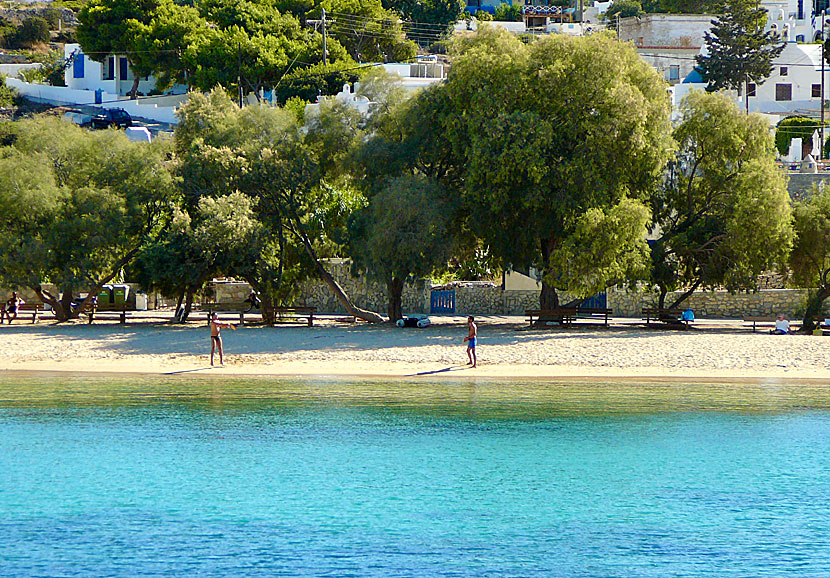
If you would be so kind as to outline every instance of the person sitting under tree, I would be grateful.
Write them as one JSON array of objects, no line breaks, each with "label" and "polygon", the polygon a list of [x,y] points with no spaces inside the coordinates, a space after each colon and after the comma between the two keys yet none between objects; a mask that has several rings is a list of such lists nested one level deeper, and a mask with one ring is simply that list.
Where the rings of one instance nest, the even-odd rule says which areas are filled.
[{"label": "person sitting under tree", "polygon": [[13,291],[11,296],[4,305],[1,313],[0,311],[0,324],[2,324],[4,317],[7,319],[10,325],[14,319],[16,319],[19,308],[26,303],[17,293]]},{"label": "person sitting under tree", "polygon": [[218,347],[220,365],[224,365],[223,360],[223,345],[220,330],[222,328],[230,328],[234,330],[237,328],[232,324],[219,322],[217,313],[212,313],[210,324],[211,336],[211,344],[210,365],[214,366],[214,353]]}]

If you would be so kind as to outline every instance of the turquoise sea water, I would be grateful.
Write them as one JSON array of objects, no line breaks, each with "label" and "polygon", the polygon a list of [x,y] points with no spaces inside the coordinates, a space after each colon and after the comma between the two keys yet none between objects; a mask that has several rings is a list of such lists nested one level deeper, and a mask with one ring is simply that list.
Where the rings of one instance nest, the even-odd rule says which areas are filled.
[{"label": "turquoise sea water", "polygon": [[86,577],[111,576],[326,576],[817,577],[830,574],[830,388],[792,384],[747,384],[399,382],[97,378],[72,379],[52,376],[9,376],[0,378],[0,576]]}]

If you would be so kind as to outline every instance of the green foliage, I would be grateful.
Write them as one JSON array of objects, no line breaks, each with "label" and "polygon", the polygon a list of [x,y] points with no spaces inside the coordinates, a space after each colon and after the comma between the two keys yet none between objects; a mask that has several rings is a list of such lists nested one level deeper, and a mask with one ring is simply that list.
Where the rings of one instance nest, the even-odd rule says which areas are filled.
[{"label": "green foliage", "polygon": [[44,18],[38,17],[31,17],[24,20],[21,24],[17,37],[18,44],[22,46],[32,46],[50,41],[50,31],[48,22]]},{"label": "green foliage", "polygon": [[285,76],[275,90],[275,96],[278,103],[283,104],[289,99],[293,97],[299,98],[308,102],[315,102],[320,95],[329,95],[339,93],[344,84],[352,84],[359,80],[359,70],[345,64],[331,64],[327,66],[320,64],[296,71]]},{"label": "green foliage", "polygon": [[785,44],[776,42],[771,33],[763,31],[766,18],[766,9],[760,7],[755,0],[723,0],[718,9],[719,16],[713,23],[711,31],[707,31],[704,36],[708,54],[696,57],[699,70],[708,90],[735,89],[740,95],[745,83],[762,83],[771,73],[773,60],[783,51]]},{"label": "green foliage", "polygon": [[11,108],[17,105],[19,97],[14,89],[6,85],[4,76],[0,75],[0,108]]},{"label": "green foliage", "polygon": [[488,21],[492,21],[494,18],[492,14],[484,10],[479,10],[475,12],[475,18],[482,22]]},{"label": "green foliage", "polygon": [[[598,250],[581,231],[609,227],[614,221],[622,226],[618,234],[635,229],[643,214],[641,203],[655,187],[672,150],[664,81],[630,48],[605,33],[577,39],[554,34],[527,45],[508,33],[485,27],[477,35],[459,40],[451,78],[419,100],[421,119],[434,118],[440,125],[439,137],[423,136],[435,151],[433,169],[441,172],[443,182],[460,189],[470,230],[482,239],[503,266],[535,266],[548,272],[542,298],[557,300],[550,284],[590,296],[585,284],[567,273],[562,247],[567,246],[569,254]],[[620,281],[621,263],[636,265],[622,255],[641,243],[647,230],[641,228],[633,239],[607,247],[606,261],[589,284],[593,287]],[[594,226],[585,221],[587,214],[599,216]]]},{"label": "green foliage", "polygon": [[294,95],[309,100],[321,93],[329,94],[333,85],[338,90],[344,80],[355,75],[344,75],[341,71],[353,67],[355,60],[382,61],[406,60],[415,56],[417,45],[406,39],[397,16],[383,9],[379,1],[351,2],[347,0],[326,0],[323,7],[342,17],[343,21],[363,23],[359,26],[331,21],[327,43],[327,65],[323,65],[322,33],[303,24],[314,6],[304,1],[262,0],[203,0],[193,7],[170,0],[92,0],[79,14],[78,42],[89,56],[102,62],[110,53],[126,54],[137,77],[156,75],[159,89],[165,89],[176,83],[184,83],[203,92],[220,84],[235,94],[277,89],[281,104]]},{"label": "green foliage", "polygon": [[825,286],[828,280],[824,278],[826,271],[830,270],[830,187],[813,188],[806,199],[796,204],[793,208],[795,239],[789,261],[790,278],[798,287],[813,288]]},{"label": "green foliage", "polygon": [[615,28],[617,19],[642,16],[644,13],[640,0],[615,0],[605,14],[605,19],[608,20],[610,27]]},{"label": "green foliage", "polygon": [[462,18],[466,5],[463,0],[383,0],[383,6],[400,14],[403,19],[421,24],[429,24],[442,26],[444,31],[448,32],[457,21]]},{"label": "green foliage", "polygon": [[643,234],[651,219],[650,210],[641,202],[630,199],[622,199],[618,204],[605,208],[591,208],[577,218],[572,235],[553,251],[550,262],[556,265],[552,283],[566,286],[579,295],[589,296],[605,290],[609,279],[623,280],[647,277],[649,262],[649,249]]},{"label": "green foliage", "polygon": [[501,3],[495,10],[494,19],[497,21],[523,21],[522,6],[518,4],[513,4]]},{"label": "green foliage", "polygon": [[[775,145],[780,155],[788,155],[790,144],[793,138],[801,138],[803,143],[811,143],[814,131],[820,130],[821,124],[820,120],[803,117],[792,116],[784,119],[779,122],[776,128],[775,137]],[[817,151],[814,151],[814,157],[818,156]]]},{"label": "green foliage", "polygon": [[369,205],[356,213],[351,225],[352,251],[356,264],[365,271],[369,277],[385,284],[390,295],[388,315],[391,322],[401,318],[401,292],[403,284],[410,275],[417,277],[429,275],[433,270],[446,268],[447,261],[452,252],[449,210],[440,187],[436,182],[420,175],[406,175],[394,179],[369,199]]},{"label": "green foliage", "polygon": [[31,83],[43,83],[55,86],[65,86],[65,77],[66,61],[61,51],[53,50],[46,54],[38,54],[38,61],[44,65],[40,68],[20,71],[25,81]]},{"label": "green foliage", "polygon": [[803,328],[809,331],[815,327],[815,320],[821,313],[825,302],[830,295],[830,230],[830,189],[823,187],[814,187],[810,195],[802,202],[796,204],[793,211],[794,219],[795,239],[789,261],[790,278],[796,286],[810,289],[803,319]]},{"label": "green foliage", "polygon": [[218,262],[226,274],[247,279],[263,296],[264,302],[273,304],[290,300],[297,281],[311,273],[313,265],[308,254],[335,248],[336,231],[342,229],[355,199],[349,193],[323,184],[323,173],[316,148],[308,145],[295,116],[291,111],[264,106],[249,106],[240,110],[223,91],[215,90],[206,95],[194,93],[182,110],[175,137],[186,210],[190,213],[205,205],[203,199],[224,197],[228,191],[237,191],[250,200],[252,218],[258,222],[262,232],[242,247],[226,253]]},{"label": "green foliage", "polygon": [[[132,257],[157,229],[167,210],[172,181],[165,165],[166,151],[163,144],[148,145],[129,142],[122,133],[115,131],[89,132],[53,117],[21,121],[10,128],[10,145],[0,150],[0,224],[0,279],[11,286],[26,285],[38,290],[47,282],[57,284],[69,300],[79,290],[104,282],[131,261]],[[68,300],[64,308],[53,296],[44,292],[61,320],[69,316]]]},{"label": "green foliage", "polygon": [[643,0],[642,5],[643,10],[647,13],[672,13],[701,14],[716,13],[718,5],[718,0]]},{"label": "green foliage", "polygon": [[763,117],[743,114],[726,95],[694,91],[681,103],[681,120],[674,134],[680,148],[667,185],[652,198],[655,225],[661,235],[652,246],[652,280],[664,293],[681,287],[724,286],[730,290],[754,288],[759,273],[784,264],[792,241],[791,213],[785,177],[776,166],[773,142]]}]

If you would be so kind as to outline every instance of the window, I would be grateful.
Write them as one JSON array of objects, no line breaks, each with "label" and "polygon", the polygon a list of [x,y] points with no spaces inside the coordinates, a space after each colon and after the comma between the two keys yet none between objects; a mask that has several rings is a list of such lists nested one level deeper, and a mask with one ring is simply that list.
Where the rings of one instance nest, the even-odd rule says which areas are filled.
[{"label": "window", "polygon": [[780,67],[780,76],[784,77],[787,76],[788,76],[788,68],[786,67]]},{"label": "window", "polygon": [[755,97],[756,95],[756,84],[752,83],[748,83],[746,88],[748,97]]},{"label": "window", "polygon": [[102,80],[113,80],[115,77],[115,57],[109,56],[106,61],[102,67]]},{"label": "window", "polygon": [[73,78],[79,79],[80,78],[84,78],[84,54],[79,53],[75,55],[73,63]]},{"label": "window", "polygon": [[777,101],[792,101],[792,84],[776,84],[775,99]]},{"label": "window", "polygon": [[812,84],[812,97],[815,98],[821,98],[822,92],[821,88],[821,84]]},{"label": "window", "polygon": [[673,82],[678,82],[680,79],[680,65],[670,65],[668,71],[668,81]]}]

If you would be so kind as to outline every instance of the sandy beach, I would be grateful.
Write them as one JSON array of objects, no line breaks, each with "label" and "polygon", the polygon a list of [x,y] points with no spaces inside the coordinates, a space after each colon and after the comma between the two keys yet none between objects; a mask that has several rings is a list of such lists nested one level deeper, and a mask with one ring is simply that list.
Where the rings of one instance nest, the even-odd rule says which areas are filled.
[{"label": "sandy beach", "polygon": [[699,322],[691,331],[648,329],[634,320],[616,320],[608,329],[599,325],[577,325],[569,329],[527,330],[524,319],[517,317],[480,317],[479,368],[466,367],[466,348],[462,341],[466,330],[463,317],[436,318],[434,325],[424,330],[323,321],[310,328],[300,325],[282,325],[272,328],[248,324],[236,331],[224,330],[226,357],[224,367],[209,367],[209,333],[205,325],[194,322],[184,326],[134,322],[122,327],[116,323],[18,323],[0,326],[0,370],[134,373],[151,374],[202,373],[238,375],[298,375],[463,378],[490,377],[555,378],[584,377],[724,379],[794,378],[830,381],[830,339],[813,336],[772,336],[765,332],[753,333],[740,322]]}]

